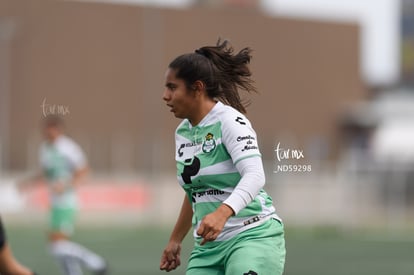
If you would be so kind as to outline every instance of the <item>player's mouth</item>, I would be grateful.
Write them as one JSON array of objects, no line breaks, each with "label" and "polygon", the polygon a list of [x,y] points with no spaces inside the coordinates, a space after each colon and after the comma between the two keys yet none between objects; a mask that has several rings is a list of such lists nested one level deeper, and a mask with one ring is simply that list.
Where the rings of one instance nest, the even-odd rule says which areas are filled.
[{"label": "player's mouth", "polygon": [[174,112],[174,110],[173,105],[169,104],[165,104],[169,107],[170,107],[170,112]]}]

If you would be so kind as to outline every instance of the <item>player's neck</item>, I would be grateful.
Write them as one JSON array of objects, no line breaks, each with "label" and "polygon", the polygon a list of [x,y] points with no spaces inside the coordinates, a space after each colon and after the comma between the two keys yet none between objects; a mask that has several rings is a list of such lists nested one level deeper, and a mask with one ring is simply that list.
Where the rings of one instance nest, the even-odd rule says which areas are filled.
[{"label": "player's neck", "polygon": [[189,120],[192,126],[197,126],[212,109],[213,109],[217,102],[215,100],[211,99],[204,101],[200,105],[195,114],[192,118],[189,118]]}]

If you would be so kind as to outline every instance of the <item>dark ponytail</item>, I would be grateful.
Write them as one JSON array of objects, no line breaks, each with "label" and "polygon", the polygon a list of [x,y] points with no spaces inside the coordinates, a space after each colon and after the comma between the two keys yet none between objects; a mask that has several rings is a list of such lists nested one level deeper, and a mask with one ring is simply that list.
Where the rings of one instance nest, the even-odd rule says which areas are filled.
[{"label": "dark ponytail", "polygon": [[186,82],[187,88],[192,89],[195,81],[200,80],[205,84],[208,95],[212,98],[219,100],[224,103],[233,107],[242,113],[246,113],[246,104],[240,99],[239,90],[243,90],[249,92],[257,92],[250,77],[251,73],[248,67],[251,57],[251,48],[245,48],[236,54],[231,46],[229,46],[227,40],[221,41],[219,40],[216,46],[207,46],[199,48],[193,53],[185,54],[178,57],[170,63],[169,67],[176,70],[176,77],[182,79]]}]

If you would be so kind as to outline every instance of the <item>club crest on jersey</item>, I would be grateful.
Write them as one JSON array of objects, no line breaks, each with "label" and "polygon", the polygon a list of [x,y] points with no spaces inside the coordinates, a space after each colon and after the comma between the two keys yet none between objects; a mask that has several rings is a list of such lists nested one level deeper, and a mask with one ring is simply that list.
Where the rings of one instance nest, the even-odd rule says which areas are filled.
[{"label": "club crest on jersey", "polygon": [[212,133],[208,133],[205,137],[205,139],[202,146],[202,149],[204,153],[208,153],[212,151],[216,148],[216,142]]}]

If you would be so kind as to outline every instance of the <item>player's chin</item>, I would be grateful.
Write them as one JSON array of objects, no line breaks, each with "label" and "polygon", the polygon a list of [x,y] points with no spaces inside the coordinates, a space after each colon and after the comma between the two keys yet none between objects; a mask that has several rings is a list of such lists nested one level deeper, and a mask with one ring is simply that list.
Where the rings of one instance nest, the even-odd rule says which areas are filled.
[{"label": "player's chin", "polygon": [[175,117],[181,119],[187,118],[184,116],[186,115],[184,115],[178,111],[173,111]]}]

